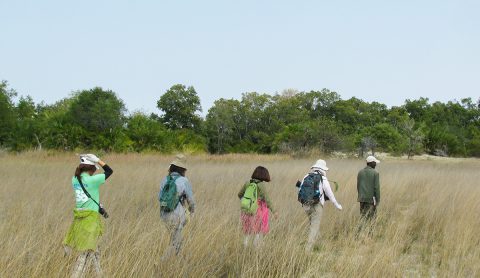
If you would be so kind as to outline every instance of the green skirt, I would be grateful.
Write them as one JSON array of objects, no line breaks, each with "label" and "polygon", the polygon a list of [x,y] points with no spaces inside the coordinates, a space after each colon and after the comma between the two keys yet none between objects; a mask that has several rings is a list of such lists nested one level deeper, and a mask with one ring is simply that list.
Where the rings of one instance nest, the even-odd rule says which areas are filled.
[{"label": "green skirt", "polygon": [[80,251],[94,251],[97,249],[97,245],[99,238],[103,233],[104,229],[103,223],[101,219],[101,216],[98,212],[90,210],[80,210],[74,209],[74,219],[64,240],[63,244],[75,250]]}]

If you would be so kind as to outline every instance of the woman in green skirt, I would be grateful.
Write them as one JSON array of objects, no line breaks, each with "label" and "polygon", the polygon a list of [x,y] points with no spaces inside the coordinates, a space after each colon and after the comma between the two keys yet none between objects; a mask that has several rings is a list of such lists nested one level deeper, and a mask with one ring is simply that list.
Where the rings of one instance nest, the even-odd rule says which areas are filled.
[{"label": "woman in green skirt", "polygon": [[[82,277],[93,263],[97,276],[102,276],[99,258],[100,256],[98,249],[98,241],[103,232],[103,224],[100,216],[107,218],[108,215],[100,203],[99,194],[99,188],[109,177],[114,172],[108,165],[93,154],[80,155],[80,164],[76,169],[75,174],[72,178],[72,186],[75,194],[76,204],[74,211],[74,218],[69,230],[63,242],[67,253],[69,253],[73,250],[79,252],[73,271],[72,277]],[[104,174],[94,174],[99,167],[96,165],[100,165],[104,169]]]}]

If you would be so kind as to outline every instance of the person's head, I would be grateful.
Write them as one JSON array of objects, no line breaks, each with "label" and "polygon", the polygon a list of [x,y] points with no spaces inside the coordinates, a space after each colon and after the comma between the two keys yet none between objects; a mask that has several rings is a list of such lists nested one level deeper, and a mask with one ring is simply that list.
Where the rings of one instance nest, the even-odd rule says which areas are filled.
[{"label": "person's head", "polygon": [[318,160],[317,160],[315,164],[311,166],[311,169],[315,171],[315,170],[319,171],[318,170],[325,172],[329,170],[329,168],[328,168],[325,160],[320,159]]},{"label": "person's head", "polygon": [[370,166],[370,167],[375,169],[376,165],[381,162],[373,156],[368,156],[366,159],[367,165]]},{"label": "person's head", "polygon": [[266,182],[270,182],[271,180],[269,172],[266,168],[262,166],[257,166],[259,167],[256,167],[251,177],[253,179],[254,179]]},{"label": "person's head", "polygon": [[76,168],[75,172],[75,176],[80,182],[80,175],[83,173],[88,173],[90,176],[94,174],[97,169],[97,166],[92,162],[82,155],[80,155],[80,163],[78,167]]},{"label": "person's head", "polygon": [[181,176],[185,176],[186,170],[187,170],[186,161],[186,157],[182,154],[177,154],[175,158],[170,164],[169,170],[169,174],[175,172],[181,175]]},{"label": "person's head", "polygon": [[95,165],[85,164],[82,163],[76,168],[75,172],[75,176],[80,182],[81,177],[80,177],[82,173],[88,173],[90,176],[94,174],[97,169]]},{"label": "person's head", "polygon": [[169,168],[169,174],[174,173],[174,172],[179,174],[184,177],[186,173],[187,169],[185,168],[180,167],[175,165],[176,164],[171,164]]}]

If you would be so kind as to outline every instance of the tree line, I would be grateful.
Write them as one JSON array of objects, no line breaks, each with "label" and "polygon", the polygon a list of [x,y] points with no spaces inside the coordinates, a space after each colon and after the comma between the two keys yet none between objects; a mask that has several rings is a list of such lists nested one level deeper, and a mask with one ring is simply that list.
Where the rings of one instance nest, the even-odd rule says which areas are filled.
[{"label": "tree line", "polygon": [[176,151],[222,153],[291,153],[315,150],[325,153],[338,151],[362,155],[367,152],[386,152],[396,155],[406,154],[410,156],[425,153],[443,156],[480,157],[480,101],[469,98],[454,101],[432,103],[426,98],[405,101],[403,105],[390,107],[378,102],[367,102],[357,98],[343,99],[337,92],[327,90],[303,92],[288,90],[273,95],[254,92],[244,93],[239,100],[221,98],[215,101],[204,118],[199,115],[202,109],[198,95],[194,88],[179,84],[173,86],[160,96],[157,102],[159,113],[146,114],[141,112],[128,113],[124,103],[113,91],[98,87],[75,92],[71,95],[52,104],[35,103],[30,96],[20,96],[3,80],[0,84],[0,147],[15,152],[36,149],[48,149],[70,151],[85,149],[94,149],[112,152],[161,152],[168,153]]}]

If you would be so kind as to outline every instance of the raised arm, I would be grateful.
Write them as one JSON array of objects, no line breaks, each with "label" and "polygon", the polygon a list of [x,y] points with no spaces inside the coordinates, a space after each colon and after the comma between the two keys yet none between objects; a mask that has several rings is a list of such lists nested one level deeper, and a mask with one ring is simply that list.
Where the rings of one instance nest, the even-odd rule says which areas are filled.
[{"label": "raised arm", "polygon": [[[113,171],[106,163],[93,154],[87,154],[86,153],[85,158],[94,163],[98,164],[103,168],[104,172],[104,176],[105,180],[109,178],[112,175]],[[103,180],[104,181],[100,182],[102,183],[105,181]],[[103,179],[103,177],[101,178]]]},{"label": "raised arm", "polygon": [[113,173],[113,171],[104,161],[100,160],[99,159],[98,164],[102,167],[103,171],[104,169],[105,179],[108,179]]}]

